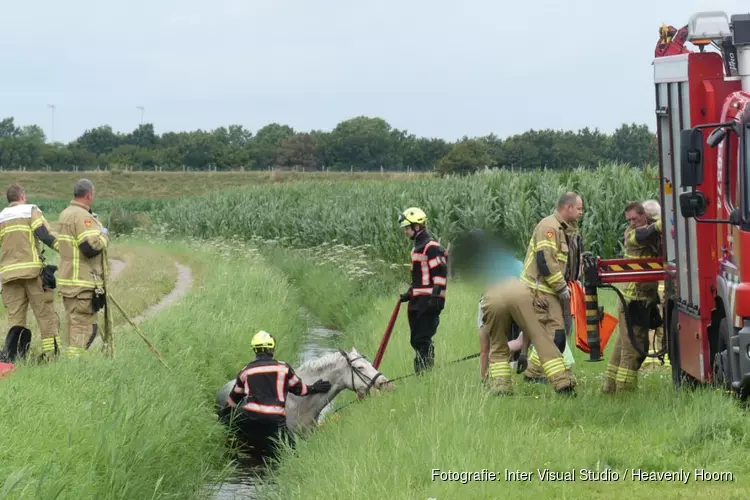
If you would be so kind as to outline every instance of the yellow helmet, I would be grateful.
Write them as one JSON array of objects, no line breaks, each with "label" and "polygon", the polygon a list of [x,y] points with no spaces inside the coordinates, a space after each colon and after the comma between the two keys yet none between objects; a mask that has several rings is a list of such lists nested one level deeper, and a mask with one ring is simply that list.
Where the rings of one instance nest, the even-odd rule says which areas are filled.
[{"label": "yellow helmet", "polygon": [[263,349],[275,349],[275,339],[268,332],[261,330],[256,333],[252,338],[251,343],[252,349],[256,352]]},{"label": "yellow helmet", "polygon": [[406,227],[412,224],[418,224],[425,225],[427,220],[427,216],[424,211],[419,208],[415,207],[410,207],[412,208],[407,208],[404,212],[400,214],[398,220],[401,228]]}]

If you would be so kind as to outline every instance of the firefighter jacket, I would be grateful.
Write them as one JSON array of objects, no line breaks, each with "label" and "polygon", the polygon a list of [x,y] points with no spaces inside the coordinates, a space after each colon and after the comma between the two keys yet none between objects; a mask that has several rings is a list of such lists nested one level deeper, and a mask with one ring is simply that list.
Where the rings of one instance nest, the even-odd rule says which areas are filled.
[{"label": "firefighter jacket", "polygon": [[411,298],[436,296],[444,300],[446,296],[447,282],[447,262],[446,253],[442,246],[425,230],[416,235],[413,249],[411,253]]},{"label": "firefighter jacket", "polygon": [[[555,295],[567,286],[567,281],[577,280],[581,273],[581,261],[582,241],[578,235],[575,226],[564,222],[556,212],[546,217],[537,224],[528,245],[521,276],[521,280],[530,288],[545,293]],[[569,266],[569,257],[571,252],[570,239],[574,239],[574,257]]]},{"label": "firefighter jacket", "polygon": [[289,391],[298,396],[307,396],[311,389],[297,376],[291,366],[284,362],[276,360],[269,356],[258,356],[255,360],[247,365],[238,375],[227,402],[228,406],[232,408],[239,406],[245,411],[262,419],[274,420],[280,423],[286,422],[286,411],[285,407],[286,397]]},{"label": "firefighter jacket", "polygon": [[[637,259],[657,257],[659,256],[662,226],[661,219],[657,219],[656,222],[634,229],[630,227],[627,228],[624,235],[624,258],[629,259]],[[658,301],[658,282],[645,282],[641,283],[633,282],[629,282],[625,287],[623,294],[626,300],[630,301],[635,300],[639,300]]]},{"label": "firefighter jacket", "polygon": [[0,275],[3,283],[18,279],[31,279],[39,277],[44,264],[43,250],[45,245],[57,250],[57,239],[39,208],[34,205],[14,202],[0,212]]},{"label": "firefighter jacket", "polygon": [[60,228],[58,236],[58,249],[60,256],[59,274],[57,280],[60,295],[68,297],[73,297],[84,291],[95,289],[103,285],[103,260],[102,251],[107,248],[110,239],[102,231],[103,227],[99,221],[85,205],[72,201],[68,207],[60,214],[59,220]]}]

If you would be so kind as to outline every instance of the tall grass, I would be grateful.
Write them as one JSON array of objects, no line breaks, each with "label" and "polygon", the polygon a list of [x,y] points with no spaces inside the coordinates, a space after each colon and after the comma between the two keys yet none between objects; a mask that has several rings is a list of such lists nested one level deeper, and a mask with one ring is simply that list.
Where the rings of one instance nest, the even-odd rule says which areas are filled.
[{"label": "tall grass", "polygon": [[165,225],[174,233],[209,238],[219,236],[249,239],[254,236],[283,239],[289,245],[303,248],[332,242],[355,246],[371,243],[372,253],[390,262],[402,261],[409,244],[397,228],[396,219],[399,211],[414,205],[422,207],[428,214],[431,231],[446,245],[471,228],[481,228],[501,234],[521,256],[536,222],[551,213],[558,197],[565,191],[575,190],[583,196],[585,213],[581,228],[589,250],[603,256],[615,256],[619,251],[625,222],[622,211],[627,202],[655,197],[658,191],[658,181],[646,177],[641,170],[620,165],[608,165],[595,170],[514,172],[506,170],[482,173],[468,177],[394,181],[382,183],[348,183],[300,184],[240,188],[172,202],[153,215],[153,222]]},{"label": "tall grass", "polygon": [[[573,348],[579,396],[574,400],[554,395],[551,386],[524,383],[519,375],[513,375],[515,396],[491,397],[480,382],[478,359],[449,365],[445,363],[479,351],[476,316],[479,289],[471,284],[453,282],[436,337],[436,368],[430,375],[399,380],[395,392],[379,394],[342,409],[337,418],[329,418],[312,439],[300,442],[295,453],[287,455],[262,490],[262,498],[282,499],[313,498],[341,499],[356,498],[577,498],[638,498],[642,497],[746,499],[750,473],[745,451],[750,442],[745,414],[723,393],[709,390],[677,392],[672,389],[668,370],[639,374],[640,389],[634,394],[608,397],[599,393],[606,362],[587,363],[585,353]],[[393,304],[392,296],[370,301],[370,310],[350,324],[341,343],[353,343],[372,360]],[[391,378],[411,373],[414,353],[410,346],[408,324],[403,313],[399,316],[380,369]],[[433,468],[445,472],[499,472],[501,480],[489,482],[432,479]],[[690,474],[688,484],[664,480],[634,481],[632,470],[647,472],[685,471]],[[576,481],[541,481],[536,470],[575,471]],[[579,470],[619,472],[620,481],[583,481]],[[694,469],[733,473],[733,481],[696,481]],[[533,479],[526,481],[505,479],[504,470],[534,472]],[[335,289],[337,277],[332,275],[304,293]],[[603,302],[612,314],[616,305],[610,293],[603,293]],[[611,339],[604,353],[608,357],[617,338]],[[343,398],[333,406],[338,407],[350,398]]]},{"label": "tall grass", "polygon": [[192,267],[197,281],[183,300],[140,327],[164,356],[170,368],[166,371],[135,332],[126,328],[117,330],[117,357],[111,361],[92,351],[86,359],[71,361],[63,360],[48,366],[20,366],[18,371],[0,382],[0,498],[62,498],[91,499],[192,498],[220,474],[224,465],[224,430],[216,421],[212,407],[216,391],[252,358],[248,344],[253,332],[263,328],[274,333],[279,341],[279,358],[295,360],[307,325],[297,313],[300,299],[281,274],[261,261],[249,248],[220,245],[154,244]]}]

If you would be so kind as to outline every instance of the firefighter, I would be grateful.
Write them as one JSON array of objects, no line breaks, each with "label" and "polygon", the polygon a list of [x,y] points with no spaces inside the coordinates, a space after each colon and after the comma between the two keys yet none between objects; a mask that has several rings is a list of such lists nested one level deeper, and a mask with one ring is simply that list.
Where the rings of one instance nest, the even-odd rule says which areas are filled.
[{"label": "firefighter", "polygon": [[59,218],[60,227],[58,236],[60,259],[59,292],[62,296],[67,319],[69,342],[67,353],[68,357],[73,358],[79,357],[91,345],[97,333],[98,325],[96,319],[99,310],[104,307],[106,298],[103,283],[104,252],[109,244],[109,232],[101,223],[91,210],[95,193],[93,183],[86,179],[80,179],[74,186],[74,200],[64,209]]},{"label": "firefighter", "polygon": [[411,255],[411,275],[412,281],[409,290],[401,295],[401,302],[408,302],[408,317],[410,328],[410,343],[415,352],[414,368],[416,375],[434,367],[434,345],[432,339],[436,333],[439,323],[439,316],[445,305],[447,281],[447,264],[446,253],[440,243],[431,236],[426,227],[427,219],[425,212],[413,206],[400,214],[398,221],[407,236],[415,242]]},{"label": "firefighter", "polygon": [[[636,388],[638,371],[645,358],[641,356],[632,344],[628,336],[625,310],[621,302],[618,306],[619,316],[619,329],[617,339],[609,361],[602,392],[609,393],[632,390]],[[647,348],[649,329],[661,326],[657,308],[659,303],[658,286],[657,282],[646,282],[642,283],[630,282],[622,292],[625,299],[628,314],[636,340],[642,346]],[[642,203],[633,201],[627,205],[624,211],[628,224],[624,236],[625,257],[630,259],[656,257],[662,230],[661,218],[648,225],[647,216]]]},{"label": "firefighter", "polygon": [[246,365],[239,373],[227,401],[227,405],[220,415],[221,422],[231,427],[244,444],[252,446],[259,455],[275,455],[279,440],[289,438],[286,422],[286,399],[289,392],[299,396],[306,396],[318,393],[327,393],[331,388],[331,383],[324,380],[317,380],[314,384],[307,386],[288,363],[274,359],[276,341],[268,332],[261,330],[254,335],[251,341],[251,346],[256,355],[255,360]]},{"label": "firefighter", "polygon": [[57,250],[57,240],[42,212],[36,205],[27,203],[25,191],[21,186],[14,184],[8,187],[6,195],[9,205],[0,212],[0,274],[2,278],[2,300],[7,312],[9,330],[4,349],[7,359],[14,360],[17,354],[26,355],[31,339],[31,333],[27,326],[27,312],[30,305],[40,330],[42,350],[40,361],[56,359],[61,347],[59,336],[59,317],[54,307],[55,266],[45,265],[44,246]]},{"label": "firefighter", "polygon": [[519,373],[523,371],[528,363],[525,349],[531,341],[535,344],[540,361],[547,378],[557,392],[564,394],[574,394],[575,381],[570,371],[566,366],[560,351],[539,320],[538,305],[540,299],[536,291],[532,290],[517,278],[511,278],[489,288],[483,296],[481,304],[482,324],[480,331],[480,371],[482,380],[488,384],[493,394],[502,395],[512,393],[510,357],[511,353],[507,335],[515,324],[523,330],[524,345],[515,370]]},{"label": "firefighter", "polygon": [[[583,242],[578,230],[577,222],[582,215],[583,205],[581,197],[576,192],[566,192],[558,201],[554,212],[540,221],[535,228],[528,246],[520,279],[534,292],[537,299],[534,303],[537,317],[561,354],[566,352],[567,344],[566,323],[566,316],[570,317],[570,292],[566,282],[578,280],[582,272],[582,260]],[[545,382],[545,372],[535,347],[529,350],[528,359],[528,367],[524,373],[524,381]],[[572,326],[572,322],[568,321],[568,327]],[[573,366],[569,360],[567,367]]]},{"label": "firefighter", "polygon": [[[649,354],[655,354],[663,348],[664,339],[663,324],[654,330],[649,330],[649,340],[650,350]],[[657,200],[649,200],[642,203],[647,216],[648,225],[661,219],[661,206]],[[659,281],[658,286],[659,302],[662,308],[664,307],[665,293],[665,285],[664,281]],[[648,357],[643,363],[643,367],[654,367],[658,366],[658,360],[654,357]],[[668,354],[664,354],[663,367],[671,367],[671,365]],[[659,246],[653,249],[657,255],[662,255],[661,239],[658,240]]]}]

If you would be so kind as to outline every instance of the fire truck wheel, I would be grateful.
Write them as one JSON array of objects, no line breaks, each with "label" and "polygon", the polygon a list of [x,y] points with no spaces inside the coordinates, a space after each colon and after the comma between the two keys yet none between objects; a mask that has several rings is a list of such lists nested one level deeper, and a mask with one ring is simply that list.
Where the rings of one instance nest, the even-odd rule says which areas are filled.
[{"label": "fire truck wheel", "polygon": [[727,346],[729,345],[729,333],[728,324],[726,318],[722,318],[719,324],[718,332],[717,347],[714,353],[713,364],[714,385],[723,389],[730,389],[733,377],[730,360],[728,356]]}]

